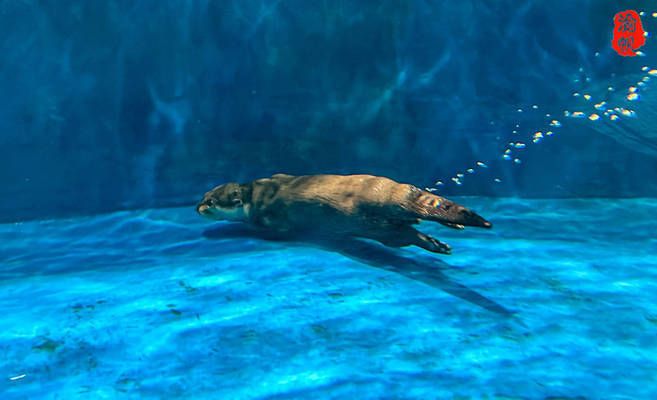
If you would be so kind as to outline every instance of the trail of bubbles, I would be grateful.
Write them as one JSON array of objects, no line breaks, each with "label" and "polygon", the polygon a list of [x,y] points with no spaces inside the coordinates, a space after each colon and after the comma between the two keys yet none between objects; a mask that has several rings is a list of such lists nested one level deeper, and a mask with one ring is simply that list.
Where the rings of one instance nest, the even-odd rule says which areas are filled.
[{"label": "trail of bubbles", "polygon": [[[592,96],[588,93],[580,93],[575,91],[573,97],[584,99],[584,110],[588,107],[593,110],[584,111],[579,110],[575,111],[563,110],[563,117],[573,119],[582,119],[586,118],[594,123],[604,118],[614,122],[624,118],[637,118],[635,111],[625,106],[610,106],[606,99],[595,103]],[[437,180],[432,188],[424,188],[428,191],[434,192],[449,184],[453,184],[457,186],[463,186],[466,174],[474,174],[483,169],[489,169],[488,164],[492,161],[489,159],[484,161],[479,160],[464,169],[465,173],[458,171],[448,179]],[[646,88],[652,77],[657,77],[657,69],[644,65],[641,69],[643,75],[636,84],[628,87],[624,98],[631,102],[640,101],[640,91]],[[523,163],[519,155],[529,145],[520,140],[509,141],[500,156],[503,160],[519,164]],[[543,129],[534,131],[528,135],[532,145],[537,144],[547,138],[555,136],[557,129],[562,127],[562,122],[556,119],[551,119]],[[492,173],[494,183],[502,183],[501,178]],[[517,134],[521,124],[515,124],[515,129],[511,131],[513,135]],[[616,90],[613,86],[608,86],[607,92],[612,92]],[[636,51],[637,56],[646,56],[642,51]],[[530,109],[538,110],[540,106],[533,104]],[[518,108],[516,113],[524,113],[523,108]],[[554,118],[548,113],[544,115],[547,119]],[[651,16],[657,19],[657,12],[652,12]],[[579,73],[584,73],[584,68],[579,68]],[[584,77],[586,82],[590,82],[590,77]],[[595,52],[594,56],[598,57],[601,52]],[[649,32],[645,32],[644,36],[649,37]],[[639,15],[644,16],[645,12],[641,11]],[[580,79],[573,79],[577,83]]]}]

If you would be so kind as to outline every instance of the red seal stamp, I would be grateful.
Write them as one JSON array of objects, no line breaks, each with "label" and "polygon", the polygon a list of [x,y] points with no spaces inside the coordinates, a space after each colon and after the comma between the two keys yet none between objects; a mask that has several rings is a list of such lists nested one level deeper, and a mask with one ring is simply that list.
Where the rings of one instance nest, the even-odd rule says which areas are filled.
[{"label": "red seal stamp", "polygon": [[612,43],[612,47],[620,56],[636,56],[636,50],[645,44],[645,34],[639,14],[633,10],[628,10],[617,13],[614,17],[614,25]]}]

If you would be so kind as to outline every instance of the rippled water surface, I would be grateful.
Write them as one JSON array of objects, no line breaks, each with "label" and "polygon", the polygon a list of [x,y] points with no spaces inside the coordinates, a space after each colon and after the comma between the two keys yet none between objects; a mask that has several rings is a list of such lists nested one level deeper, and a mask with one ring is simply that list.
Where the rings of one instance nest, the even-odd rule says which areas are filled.
[{"label": "rippled water surface", "polygon": [[457,231],[425,223],[420,228],[452,244],[453,256],[438,256],[414,248],[388,249],[374,242],[286,243],[265,240],[235,224],[213,224],[198,217],[191,208],[133,211],[73,219],[0,225],[0,261],[0,391],[2,399],[175,397],[225,399],[256,398],[450,398],[454,397],[545,398],[552,396],[593,398],[657,398],[657,248],[656,229],[657,200],[535,200],[465,198],[460,200],[494,222],[493,231]]}]

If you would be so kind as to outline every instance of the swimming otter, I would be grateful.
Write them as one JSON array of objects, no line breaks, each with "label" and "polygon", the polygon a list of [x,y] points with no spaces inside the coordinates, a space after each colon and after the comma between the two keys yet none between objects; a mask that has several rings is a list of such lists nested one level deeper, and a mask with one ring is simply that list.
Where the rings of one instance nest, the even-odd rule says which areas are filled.
[{"label": "swimming otter", "polygon": [[285,235],[335,235],[367,238],[376,240],[388,246],[399,247],[415,245],[435,253],[450,254],[451,249],[449,245],[416,230],[412,225],[424,220],[435,221],[452,228],[462,229],[466,226],[492,228],[491,223],[467,208],[409,184],[402,184],[387,178],[368,175],[322,175],[294,176],[283,174],[276,174],[269,178],[259,179],[247,184],[229,183],[218,186],[206,193],[196,209],[199,214],[214,220],[243,221]]}]

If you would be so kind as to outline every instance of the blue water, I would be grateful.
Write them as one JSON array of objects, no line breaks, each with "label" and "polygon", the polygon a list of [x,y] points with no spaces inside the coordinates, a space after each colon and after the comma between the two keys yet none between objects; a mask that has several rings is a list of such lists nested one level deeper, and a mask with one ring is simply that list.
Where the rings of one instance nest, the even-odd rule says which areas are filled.
[{"label": "blue water", "polygon": [[[0,6],[0,98],[0,178],[0,223],[108,212],[124,209],[171,207],[194,203],[210,187],[228,181],[246,182],[273,174],[369,173],[429,188],[442,179],[441,193],[448,196],[536,197],[657,197],[657,181],[645,171],[657,171],[657,78],[647,74],[657,66],[657,4],[653,1],[547,0],[413,0],[284,0],[86,0],[32,1],[4,0]],[[614,14],[630,8],[642,12],[643,28],[651,34],[638,57],[619,57],[611,47]],[[613,123],[595,105],[604,101],[609,108],[622,107],[635,111],[636,119],[623,118]],[[526,142],[525,150],[512,148],[521,165],[502,159],[509,142]],[[599,120],[566,118],[563,111],[601,114]],[[630,86],[638,87],[639,101],[625,100]],[[485,161],[491,169],[468,174],[478,161]],[[540,130],[546,137],[534,146],[531,138]],[[466,174],[463,186],[451,182],[459,173]],[[554,118],[563,125],[557,130],[549,125]]]},{"label": "blue water", "polygon": [[425,222],[420,228],[452,244],[453,256],[438,256],[415,248],[389,249],[373,242],[286,243],[266,240],[239,225],[209,222],[195,215],[193,207],[122,212],[73,219],[37,221],[0,225],[0,308],[0,394],[2,399],[194,398],[211,399],[415,398],[420,399],[467,398],[522,399],[526,398],[649,399],[657,396],[657,242],[654,237],[657,200],[537,200],[462,198],[458,200],[493,221],[495,229],[455,231]]},{"label": "blue water", "polygon": [[[655,1],[552,0],[439,1],[275,0],[0,1],[0,115],[0,399],[182,398],[195,399],[657,399],[657,139],[657,7]],[[210,187],[230,181],[246,182],[280,172],[298,175],[325,173],[381,175],[452,197],[493,222],[494,229],[457,231],[424,222],[420,229],[452,245],[453,256],[441,256],[415,248],[391,249],[374,242],[335,238],[321,242],[277,242],[239,224],[213,223],[196,215],[193,206]],[[628,9],[638,10],[647,36],[639,57],[620,57],[611,48],[615,13]]]}]

